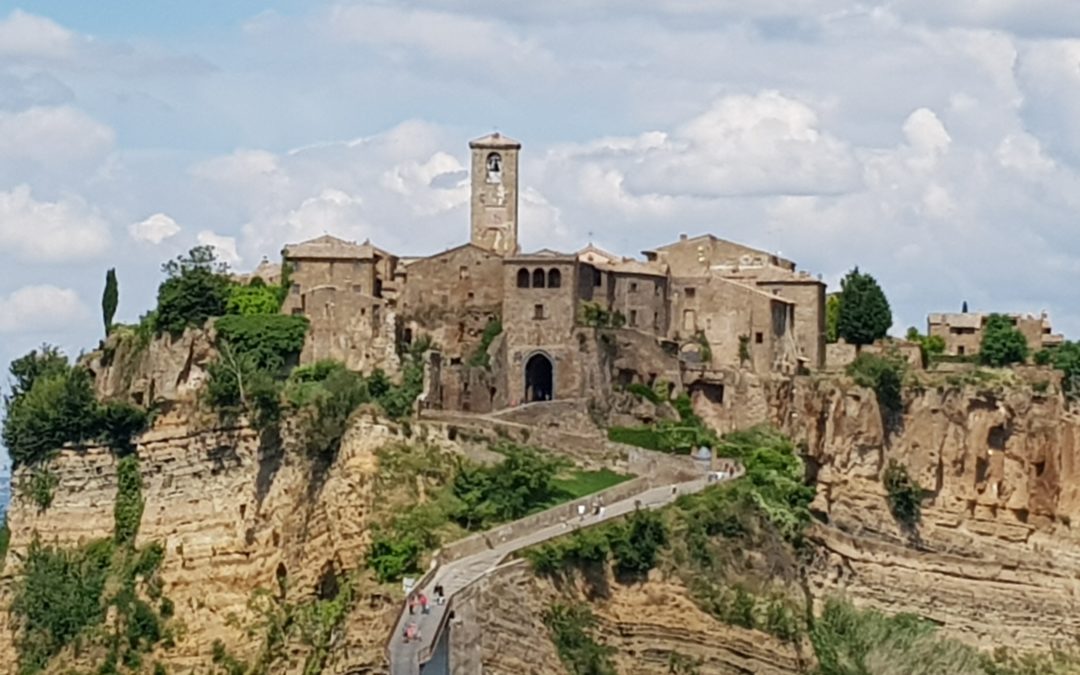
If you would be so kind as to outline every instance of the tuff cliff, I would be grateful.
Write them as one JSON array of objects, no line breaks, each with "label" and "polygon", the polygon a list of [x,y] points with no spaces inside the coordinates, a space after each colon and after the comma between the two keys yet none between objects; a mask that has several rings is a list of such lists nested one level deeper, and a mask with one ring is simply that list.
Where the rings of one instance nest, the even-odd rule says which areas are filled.
[{"label": "tuff cliff", "polygon": [[[841,377],[804,377],[774,382],[747,377],[731,388],[722,407],[703,395],[695,398],[699,413],[719,426],[769,421],[798,439],[816,481],[818,522],[809,529],[814,551],[806,562],[805,587],[814,603],[839,592],[859,605],[914,612],[941,624],[944,631],[974,645],[1038,649],[1073,637],[1080,628],[1076,600],[1080,547],[1071,525],[1078,507],[1076,447],[1080,424],[1049,373],[1035,370],[989,382],[929,376],[905,392],[903,415],[886,420],[873,393]],[[378,448],[422,435],[448,452],[468,451],[446,424],[397,426],[363,412],[356,417],[335,460],[314,481],[310,465],[287,451],[289,429],[282,439],[195,413],[190,403],[209,353],[204,337],[188,335],[172,343],[170,353],[120,374],[123,358],[91,356],[101,394],[145,391],[149,401],[168,396],[187,403],[167,406],[138,444],[144,505],[136,544],[160,541],[165,553],[160,569],[165,593],[176,605],[176,646],[152,654],[173,673],[206,672],[218,639],[240,660],[255,660],[264,642],[266,618],[251,601],[259,589],[297,604],[325,596],[327,585],[359,569],[380,507]],[[654,572],[644,584],[609,584],[608,596],[591,598],[603,641],[614,647],[620,672],[665,673],[683,656],[703,672],[797,672],[813,661],[806,652],[761,632],[727,625],[700,609],[685,581]],[[42,511],[17,489],[8,517],[12,538],[0,584],[0,606],[8,609],[26,551],[35,533],[46,543],[69,546],[112,535],[117,487],[116,460],[106,450],[64,451],[49,464],[58,481],[52,506]],[[559,661],[540,616],[557,589],[519,563],[471,590],[466,598],[486,618],[472,627],[487,673],[559,673]],[[327,641],[326,673],[378,673],[385,668],[382,649],[398,605],[393,593],[360,579],[351,609]],[[928,494],[916,532],[903,529],[890,512],[880,474],[891,459],[903,463]],[[302,672],[312,641],[293,640],[270,672]],[[16,663],[15,624],[6,612],[0,626],[0,663]],[[55,667],[87,665],[86,656],[66,652]],[[542,429],[542,423],[522,418],[515,423]]]}]

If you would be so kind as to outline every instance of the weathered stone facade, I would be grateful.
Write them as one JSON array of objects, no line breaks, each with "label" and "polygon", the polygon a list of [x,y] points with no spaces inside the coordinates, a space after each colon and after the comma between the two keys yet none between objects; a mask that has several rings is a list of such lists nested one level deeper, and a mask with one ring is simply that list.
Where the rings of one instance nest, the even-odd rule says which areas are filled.
[{"label": "weathered stone facade", "polygon": [[[518,245],[518,161],[521,143],[495,133],[472,141],[471,236],[469,243],[428,257],[398,257],[370,245],[350,243],[327,235],[283,250],[292,285],[283,311],[309,316],[312,329],[301,361],[335,358],[358,370],[397,371],[397,349],[424,335],[432,340],[437,356],[431,359],[424,407],[485,411],[532,401],[590,396],[611,383],[613,362],[620,360],[619,381],[650,381],[662,372],[671,375],[665,356],[631,364],[617,354],[617,339],[597,334],[597,328],[637,334],[692,369],[739,368],[762,372],[794,372],[800,365],[816,369],[824,365],[824,285],[778,256],[706,235],[646,251],[644,261],[625,258],[590,245],[573,254],[547,250],[522,255]],[[485,328],[500,320],[503,332],[494,340]]]},{"label": "weathered stone facade", "polygon": [[[928,335],[941,337],[945,343],[945,354],[956,356],[973,356],[979,352],[985,326],[991,314],[961,312],[963,313],[935,313],[928,316]],[[1049,318],[1044,311],[1040,316],[1013,314],[1004,314],[1025,337],[1030,351],[1034,352],[1047,347],[1061,344],[1064,339],[1062,335],[1053,333]]]}]

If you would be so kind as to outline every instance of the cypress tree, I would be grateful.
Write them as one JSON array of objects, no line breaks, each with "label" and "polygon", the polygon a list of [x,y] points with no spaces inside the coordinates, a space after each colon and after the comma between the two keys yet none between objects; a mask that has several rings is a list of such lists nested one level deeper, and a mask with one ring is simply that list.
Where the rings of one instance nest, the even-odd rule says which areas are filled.
[{"label": "cypress tree", "polygon": [[114,268],[110,268],[106,274],[105,286],[102,298],[102,307],[105,332],[106,336],[110,335],[113,325],[113,321],[118,303],[118,284]]},{"label": "cypress tree", "polygon": [[861,273],[856,266],[841,282],[839,314],[837,318],[837,334],[850,344],[861,345],[872,344],[875,340],[885,337],[892,322],[891,309],[883,291],[871,275]]}]

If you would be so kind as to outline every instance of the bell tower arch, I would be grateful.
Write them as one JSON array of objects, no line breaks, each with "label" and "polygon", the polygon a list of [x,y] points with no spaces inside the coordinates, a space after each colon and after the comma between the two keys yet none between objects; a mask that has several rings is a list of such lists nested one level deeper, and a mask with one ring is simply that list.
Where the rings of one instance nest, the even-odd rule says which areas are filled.
[{"label": "bell tower arch", "polygon": [[471,242],[475,245],[500,255],[513,255],[519,252],[518,239],[518,158],[521,146],[520,142],[495,133],[470,141],[471,157]]}]

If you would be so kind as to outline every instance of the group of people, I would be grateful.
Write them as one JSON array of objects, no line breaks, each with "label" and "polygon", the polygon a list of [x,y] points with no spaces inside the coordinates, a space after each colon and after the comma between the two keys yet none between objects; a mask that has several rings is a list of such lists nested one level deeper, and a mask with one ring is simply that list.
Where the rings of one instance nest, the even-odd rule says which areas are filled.
[{"label": "group of people", "polygon": [[[428,597],[422,590],[417,593],[410,593],[407,599],[408,613],[414,617],[419,609],[421,615],[426,615],[430,613],[430,602]],[[419,627],[415,621],[409,621],[405,626],[403,630],[403,640],[407,643],[413,640],[417,640],[421,639],[421,635]],[[439,584],[434,587],[435,600],[437,604],[441,605],[445,603],[445,597],[443,585]]]}]

